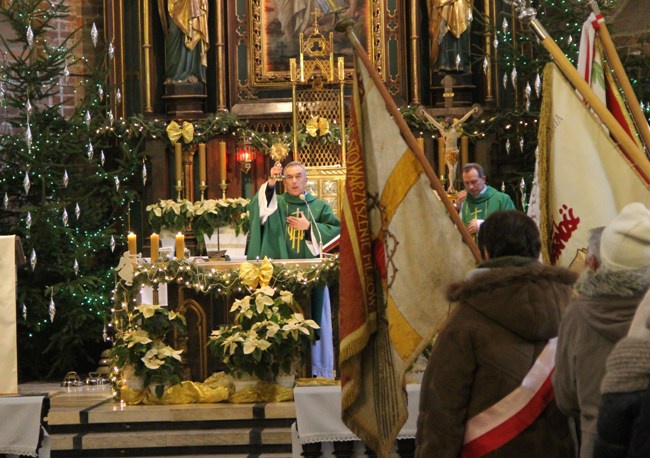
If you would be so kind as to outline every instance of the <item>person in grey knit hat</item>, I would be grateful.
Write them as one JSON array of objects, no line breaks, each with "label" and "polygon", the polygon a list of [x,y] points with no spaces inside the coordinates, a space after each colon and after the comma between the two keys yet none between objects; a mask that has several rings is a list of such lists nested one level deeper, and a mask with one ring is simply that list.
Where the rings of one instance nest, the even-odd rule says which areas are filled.
[{"label": "person in grey knit hat", "polygon": [[650,210],[640,203],[628,204],[602,231],[602,235],[594,232],[590,244],[591,255],[598,255],[599,260],[582,273],[575,286],[579,295],[569,306],[560,324],[553,382],[558,407],[564,413],[578,419],[580,428],[580,458],[591,458],[597,434],[598,409],[601,401],[600,386],[604,376],[606,360],[615,344],[626,335],[635,312],[645,293],[650,287]]},{"label": "person in grey knit hat", "polygon": [[627,336],[617,343],[607,360],[606,373],[601,386],[602,399],[598,419],[598,436],[594,449],[594,458],[646,458],[650,456],[650,385],[650,291],[638,307]]}]

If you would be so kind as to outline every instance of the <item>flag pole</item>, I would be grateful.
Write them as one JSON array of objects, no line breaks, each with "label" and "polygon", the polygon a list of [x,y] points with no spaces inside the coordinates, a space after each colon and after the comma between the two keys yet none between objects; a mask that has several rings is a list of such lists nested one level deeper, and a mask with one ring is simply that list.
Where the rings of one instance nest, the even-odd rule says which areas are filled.
[{"label": "flag pole", "polygon": [[650,127],[643,113],[638,100],[625,71],[619,56],[598,5],[594,0],[590,0],[589,4],[597,19],[597,24],[595,28],[598,32],[609,61],[626,98],[631,113],[634,119],[646,149],[650,148]]},{"label": "flag pole", "polygon": [[646,177],[650,177],[650,162],[643,152],[629,136],[568,59],[547,32],[539,21],[535,18],[536,12],[534,8],[526,6],[526,0],[504,0],[508,3],[512,4],[513,8],[517,10],[519,19],[523,24],[527,22],[542,44],[552,56],[556,64],[564,75],[581,94],[598,116],[627,156],[628,160]]},{"label": "flag pole", "polygon": [[420,163],[433,188],[441,200],[451,219],[459,231],[463,240],[470,249],[477,262],[481,261],[480,251],[461,219],[430,164],[426,158],[410,128],[409,128],[392,97],[386,88],[378,73],[372,64],[360,41],[352,29],[356,22],[349,17],[336,22],[336,31],[345,33],[356,54],[362,61],[383,99],[389,112],[395,121],[402,135],[408,146]]}]

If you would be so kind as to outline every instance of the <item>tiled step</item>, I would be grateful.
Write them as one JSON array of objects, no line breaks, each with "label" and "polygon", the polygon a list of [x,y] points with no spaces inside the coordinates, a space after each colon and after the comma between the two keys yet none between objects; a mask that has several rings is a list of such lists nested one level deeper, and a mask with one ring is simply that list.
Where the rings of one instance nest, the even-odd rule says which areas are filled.
[{"label": "tiled step", "polygon": [[49,392],[50,410],[47,418],[51,437],[51,457],[56,458],[89,457],[158,457],[283,458],[291,458],[291,425],[295,420],[294,402],[259,404],[196,404],[153,406],[129,406],[123,403],[114,401],[109,391],[66,391],[54,390]]}]

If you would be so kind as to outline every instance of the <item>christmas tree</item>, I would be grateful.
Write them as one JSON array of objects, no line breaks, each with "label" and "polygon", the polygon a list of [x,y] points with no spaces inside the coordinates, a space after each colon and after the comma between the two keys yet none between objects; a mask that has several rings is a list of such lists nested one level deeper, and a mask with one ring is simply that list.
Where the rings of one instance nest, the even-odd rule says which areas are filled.
[{"label": "christmas tree", "polygon": [[83,55],[82,37],[99,45],[99,33],[94,25],[90,28],[78,27],[66,34],[75,19],[64,2],[43,2],[39,0],[16,0],[1,8],[0,15],[14,33],[0,36],[4,58],[1,63],[0,192],[4,202],[0,207],[0,233],[19,235],[29,263],[18,271],[19,372],[21,380],[48,377],[60,377],[68,371],[86,372],[95,368],[108,334],[106,328],[112,304],[111,291],[115,283],[113,268],[124,250],[128,204],[136,197],[131,185],[136,186],[137,154],[126,145],[110,141],[110,130],[117,93],[106,85],[105,59],[111,59],[111,44],[95,49],[96,55],[103,57],[93,62]]}]

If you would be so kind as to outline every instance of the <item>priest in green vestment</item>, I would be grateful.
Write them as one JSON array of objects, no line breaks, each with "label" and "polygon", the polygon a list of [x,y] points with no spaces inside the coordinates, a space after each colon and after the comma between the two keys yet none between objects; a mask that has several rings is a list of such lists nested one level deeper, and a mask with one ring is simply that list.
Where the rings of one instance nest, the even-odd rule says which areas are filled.
[{"label": "priest in green vestment", "polygon": [[250,220],[250,237],[247,249],[247,259],[251,260],[266,257],[273,259],[302,259],[319,257],[321,248],[340,233],[340,223],[328,204],[305,191],[307,180],[306,170],[300,162],[290,162],[284,169],[284,184],[286,192],[278,195],[275,190],[276,179],[282,172],[281,164],[277,163],[271,170],[271,176],[251,201],[248,208]]},{"label": "priest in green vestment", "polygon": [[[299,162],[291,162],[285,166],[283,172],[281,163],[276,163],[271,170],[269,180],[261,186],[259,191],[249,204],[250,236],[247,248],[247,259],[251,260],[266,257],[273,259],[295,259],[316,258],[320,256],[323,247],[340,233],[340,223],[327,203],[306,192],[307,174],[305,167]],[[313,344],[311,352],[312,360],[311,371],[313,376],[334,378],[334,363],[332,317],[328,288],[313,288],[311,300],[311,316],[319,325],[319,339]],[[284,176],[283,182],[286,192],[278,195],[275,189],[276,181],[282,172]]]},{"label": "priest in green vestment", "polygon": [[465,190],[459,193],[455,203],[456,208],[459,210],[462,221],[466,226],[470,234],[477,236],[481,223],[491,214],[500,210],[516,209],[511,199],[507,194],[500,192],[490,186],[486,185],[486,178],[483,167],[477,163],[468,163],[463,166],[462,175]]}]

